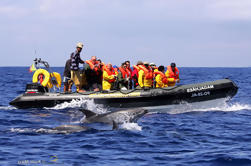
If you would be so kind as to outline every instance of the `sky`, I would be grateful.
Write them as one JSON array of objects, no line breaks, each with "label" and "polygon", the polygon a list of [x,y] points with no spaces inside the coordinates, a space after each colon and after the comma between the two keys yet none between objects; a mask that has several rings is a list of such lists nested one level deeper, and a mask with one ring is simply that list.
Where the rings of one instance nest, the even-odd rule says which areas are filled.
[{"label": "sky", "polygon": [[134,64],[139,60],[153,62],[159,65],[167,65],[173,62],[182,67],[251,67],[251,0],[34,0],[0,0],[0,58],[1,56],[0,66],[30,66],[35,58],[41,58],[46,61],[52,66],[64,66],[66,61],[75,49],[78,42],[84,43],[84,47],[81,53],[81,59],[88,60],[92,56],[96,56],[106,63],[110,63],[120,65],[124,60],[129,60]]}]

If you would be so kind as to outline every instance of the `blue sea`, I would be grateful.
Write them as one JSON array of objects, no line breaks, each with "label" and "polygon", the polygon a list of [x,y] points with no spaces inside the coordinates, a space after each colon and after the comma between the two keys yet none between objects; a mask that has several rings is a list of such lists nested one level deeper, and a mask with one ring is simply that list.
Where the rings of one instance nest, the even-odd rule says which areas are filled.
[{"label": "blue sea", "polygon": [[[9,105],[9,102],[17,96],[24,92],[26,84],[31,82],[33,74],[28,72],[28,67],[0,67],[0,74],[0,154],[0,165],[49,165],[71,166],[86,165],[119,165],[123,166],[134,165],[203,166],[251,166],[251,68],[180,68],[180,76],[181,80],[180,84],[186,84],[217,80],[217,79],[228,78],[232,80],[238,85],[239,89],[237,95],[227,102],[226,99],[200,103],[173,105],[161,110],[155,110],[139,119],[137,123],[132,123],[124,124],[117,130],[111,130],[110,126],[103,126],[95,124],[86,131],[68,133],[52,132],[52,128],[62,125],[82,125],[83,114],[77,108],[83,105],[97,112],[107,112],[106,108],[95,105],[92,101],[86,101],[82,100],[61,104],[52,108],[36,109],[17,109]],[[51,69],[62,74],[63,72],[63,66]]]}]

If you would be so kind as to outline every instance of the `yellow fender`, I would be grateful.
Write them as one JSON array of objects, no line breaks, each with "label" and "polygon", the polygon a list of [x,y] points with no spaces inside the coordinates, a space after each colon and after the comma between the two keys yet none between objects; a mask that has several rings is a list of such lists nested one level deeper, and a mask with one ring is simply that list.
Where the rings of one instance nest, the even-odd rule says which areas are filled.
[{"label": "yellow fender", "polygon": [[57,82],[57,84],[54,84],[55,86],[59,88],[60,86],[61,88],[61,81],[62,83],[61,76],[59,73],[55,72],[54,72],[50,74],[50,81],[48,83],[48,87],[51,88],[53,87],[52,78],[56,78],[55,79]]},{"label": "yellow fender", "polygon": [[46,87],[46,86],[48,83],[50,79],[50,74],[47,70],[43,69],[40,69],[36,70],[36,71],[33,75],[32,81],[33,83],[37,83],[38,81],[38,77],[41,73],[44,77],[43,81],[41,85],[45,87]]}]

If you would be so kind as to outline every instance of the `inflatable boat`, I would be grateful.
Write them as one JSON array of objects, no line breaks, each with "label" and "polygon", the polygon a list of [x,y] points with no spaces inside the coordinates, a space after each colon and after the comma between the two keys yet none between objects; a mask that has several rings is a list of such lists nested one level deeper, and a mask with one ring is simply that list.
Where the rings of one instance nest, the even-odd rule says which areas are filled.
[{"label": "inflatable boat", "polygon": [[95,104],[101,104],[109,108],[119,108],[142,107],[149,107],[169,105],[182,103],[187,102],[187,103],[198,102],[217,99],[222,98],[232,98],[237,92],[238,88],[234,82],[228,79],[223,79],[210,82],[200,83],[196,84],[182,85],[171,87],[150,89],[144,90],[137,90],[115,91],[117,90],[111,91],[90,92],[80,93],[65,93],[47,92],[49,90],[38,84],[27,84],[25,93],[15,98],[10,104],[18,108],[34,108],[53,107],[61,103],[66,102],[70,102],[73,100],[85,99],[88,100],[93,100]]}]

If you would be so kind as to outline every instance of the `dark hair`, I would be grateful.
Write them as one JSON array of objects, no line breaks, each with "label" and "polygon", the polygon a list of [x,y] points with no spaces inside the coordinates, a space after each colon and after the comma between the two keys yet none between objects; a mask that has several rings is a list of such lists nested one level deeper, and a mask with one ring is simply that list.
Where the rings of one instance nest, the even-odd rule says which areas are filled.
[{"label": "dark hair", "polygon": [[126,63],[130,63],[130,61],[128,60],[126,61],[124,62]]},{"label": "dark hair", "polygon": [[158,71],[163,71],[164,70],[164,66],[162,65],[158,67]]},{"label": "dark hair", "polygon": [[102,62],[101,59],[99,59],[96,61]]},{"label": "dark hair", "polygon": [[171,67],[176,67],[176,64],[175,63],[171,63]]},{"label": "dark hair", "polygon": [[143,65],[143,62],[142,61],[138,61],[137,64],[138,65]]}]

